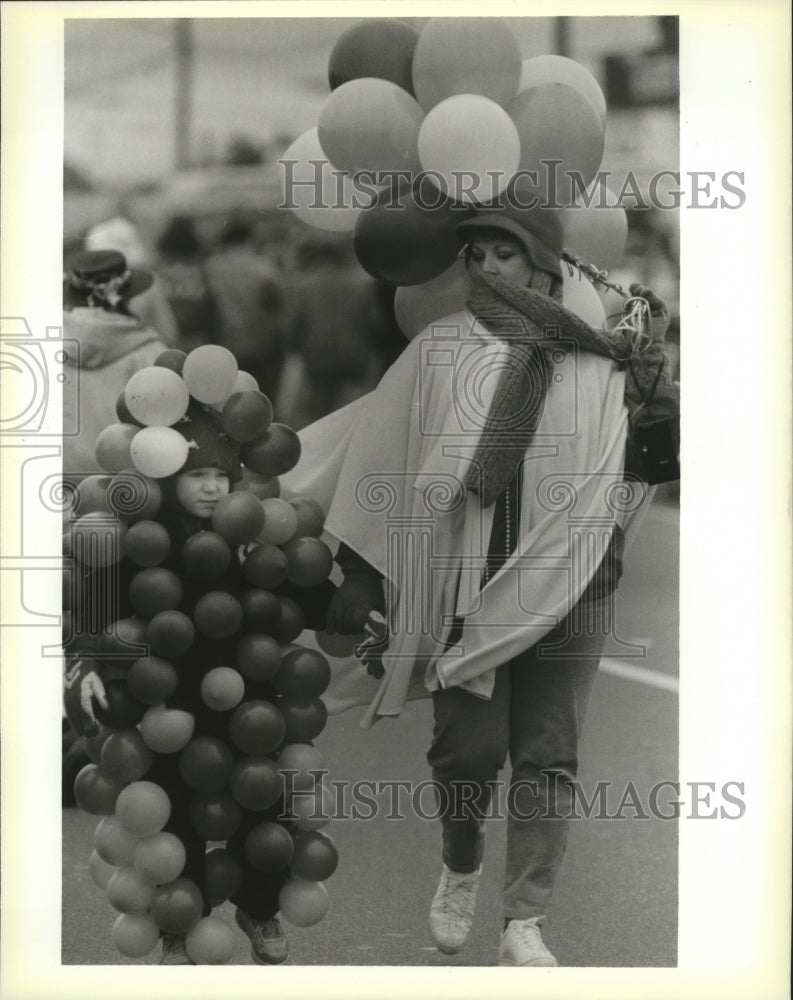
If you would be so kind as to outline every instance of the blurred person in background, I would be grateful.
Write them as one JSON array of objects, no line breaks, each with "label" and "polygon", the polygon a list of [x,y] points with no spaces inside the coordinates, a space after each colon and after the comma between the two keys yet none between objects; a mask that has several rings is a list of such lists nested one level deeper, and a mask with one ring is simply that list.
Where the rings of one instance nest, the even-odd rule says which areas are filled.
[{"label": "blurred person in background", "polygon": [[85,235],[84,248],[88,251],[114,250],[122,253],[130,267],[151,271],[152,280],[149,287],[137,297],[136,314],[144,324],[154,329],[168,346],[176,346],[179,336],[178,325],[164,288],[153,268],[153,256],[146,248],[135,225],[130,220],[126,202],[120,201],[116,215],[91,227]]},{"label": "blurred person in background", "polygon": [[77,435],[63,437],[63,470],[65,478],[75,481],[102,470],[95,459],[95,444],[100,431],[117,420],[116,404],[130,377],[141,368],[150,366],[167,347],[158,332],[144,322],[137,314],[138,299],[153,285],[153,275],[148,271],[130,267],[124,254],[116,250],[82,251],[67,262],[63,279],[64,337],[66,342],[76,342],[79,348],[76,352],[67,346],[64,368],[63,409],[65,426],[78,426]]},{"label": "blurred person in background", "polygon": [[196,347],[215,342],[217,324],[214,300],[210,292],[204,272],[202,246],[192,219],[184,215],[175,215],[157,240],[158,258],[156,268],[178,326],[178,347],[188,353]]},{"label": "blurred person in background", "polygon": [[262,392],[272,399],[277,386],[282,363],[284,292],[282,277],[274,262],[256,250],[253,227],[246,219],[239,218],[228,221],[220,238],[220,246],[206,258],[204,270],[208,287],[215,304],[217,321],[214,341],[233,353],[240,368],[255,377]]},{"label": "blurred person in background", "polygon": [[348,249],[329,239],[314,237],[300,245],[297,256],[298,273],[290,289],[290,307],[285,336],[286,359],[274,407],[279,418],[298,430],[373,390],[394,354],[389,349],[389,329],[376,284],[357,267]]}]

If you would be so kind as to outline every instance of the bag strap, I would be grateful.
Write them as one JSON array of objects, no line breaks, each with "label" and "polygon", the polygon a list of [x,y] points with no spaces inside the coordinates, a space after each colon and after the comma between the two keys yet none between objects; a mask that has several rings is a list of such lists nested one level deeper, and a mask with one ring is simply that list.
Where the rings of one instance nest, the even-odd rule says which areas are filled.
[{"label": "bag strap", "polygon": [[640,384],[633,369],[632,361],[628,360],[627,365],[635,384],[644,405],[651,403],[654,398],[660,379],[666,363],[666,356],[664,355],[658,368],[658,370],[649,392],[649,396],[645,397]]}]

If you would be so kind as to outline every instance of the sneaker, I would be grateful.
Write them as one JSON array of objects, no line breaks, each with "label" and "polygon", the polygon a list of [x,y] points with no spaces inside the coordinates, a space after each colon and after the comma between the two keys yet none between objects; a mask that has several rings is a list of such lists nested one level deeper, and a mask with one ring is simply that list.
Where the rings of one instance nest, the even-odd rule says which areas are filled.
[{"label": "sneaker", "polygon": [[161,939],[162,947],[162,957],[159,963],[161,965],[195,965],[186,952],[185,937],[167,934],[163,934]]},{"label": "sneaker", "polygon": [[499,951],[499,966],[532,966],[537,967],[558,966],[557,961],[545,945],[539,930],[545,917],[539,917],[530,919],[511,919],[502,934]]},{"label": "sneaker", "polygon": [[482,868],[470,873],[457,873],[444,864],[438,887],[430,908],[430,928],[438,949],[445,954],[454,954],[460,951],[468,937],[472,926],[477,892]]},{"label": "sneaker", "polygon": [[288,954],[288,943],[278,919],[274,917],[261,921],[255,920],[243,911],[237,908],[235,916],[236,922],[251,941],[251,954],[254,961],[258,964],[278,965],[286,961]]}]

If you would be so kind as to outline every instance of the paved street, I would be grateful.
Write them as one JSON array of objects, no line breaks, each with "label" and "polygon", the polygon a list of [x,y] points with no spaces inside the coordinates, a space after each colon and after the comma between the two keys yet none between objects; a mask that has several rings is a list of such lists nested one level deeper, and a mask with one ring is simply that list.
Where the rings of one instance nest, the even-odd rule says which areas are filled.
[{"label": "paved street", "polygon": [[[434,949],[426,917],[440,869],[438,824],[410,814],[404,820],[389,820],[381,813],[372,820],[334,820],[327,828],[342,854],[339,868],[327,885],[331,898],[331,910],[321,923],[309,929],[288,928],[292,965],[486,966],[496,964],[501,915],[499,893],[505,846],[505,823],[496,819],[487,823],[487,850],[474,930],[463,953],[450,958]],[[629,555],[618,604],[617,629],[620,639],[645,645],[647,655],[639,661],[616,659],[617,647],[609,646],[590,706],[582,748],[581,784],[591,792],[599,781],[612,781],[607,810],[614,812],[629,781],[645,800],[654,783],[677,776],[677,696],[673,688],[677,665],[677,570],[678,506],[659,498],[650,510],[641,535]],[[661,819],[625,819],[572,821],[567,855],[544,937],[562,965],[614,967],[670,966],[676,964],[677,916],[677,823]],[[431,727],[429,701],[413,702],[398,721],[384,720],[369,732],[358,728],[359,709],[333,717],[317,742],[332,780],[401,779],[417,783],[430,777],[424,756]],[[64,964],[130,964],[112,946],[109,930],[116,915],[86,870],[97,818],[69,808],[63,812],[63,912],[62,955]],[[666,687],[647,684],[645,676],[623,676],[626,663],[665,678]],[[247,940],[241,937],[233,963],[251,964]],[[159,959],[157,951],[134,964],[153,964]],[[219,911],[233,923],[233,909],[228,903]]]}]

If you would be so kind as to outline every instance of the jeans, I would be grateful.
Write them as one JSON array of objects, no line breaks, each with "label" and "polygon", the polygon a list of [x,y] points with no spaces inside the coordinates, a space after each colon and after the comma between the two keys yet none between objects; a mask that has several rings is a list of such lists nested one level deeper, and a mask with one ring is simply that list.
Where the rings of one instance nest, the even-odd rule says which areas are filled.
[{"label": "jeans", "polygon": [[[484,841],[482,821],[491,805],[494,783],[509,754],[512,770],[506,801],[508,816],[507,853],[503,901],[505,918],[525,919],[545,915],[564,853],[572,794],[569,782],[577,777],[579,741],[587,705],[605,640],[603,622],[605,600],[588,606],[583,628],[578,620],[582,605],[537,644],[496,670],[492,700],[485,700],[453,687],[434,692],[434,735],[427,759],[441,794],[442,854],[447,867],[459,872],[476,871],[482,860]],[[564,641],[563,656],[542,655],[548,646]]]}]

